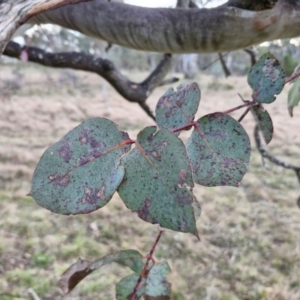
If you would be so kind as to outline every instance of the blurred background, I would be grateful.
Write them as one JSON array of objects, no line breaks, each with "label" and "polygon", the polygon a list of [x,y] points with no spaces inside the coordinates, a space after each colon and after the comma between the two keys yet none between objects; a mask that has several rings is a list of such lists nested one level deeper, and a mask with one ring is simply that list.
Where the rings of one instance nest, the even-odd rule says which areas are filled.
[{"label": "blurred background", "polygon": [[[131,272],[117,265],[107,266],[85,279],[71,294],[64,298],[57,284],[60,274],[80,257],[91,260],[122,249],[136,249],[147,255],[158,233],[157,227],[144,222],[128,210],[116,194],[109,204],[100,210],[88,215],[66,217],[54,214],[38,206],[31,197],[27,197],[34,168],[43,152],[70,130],[85,120],[94,117],[103,117],[112,119],[134,139],[141,129],[154,123],[137,104],[127,102],[104,80],[96,74],[68,69],[53,69],[3,56],[0,63],[0,299],[7,300],[97,299],[106,300],[114,299],[114,287],[116,282]],[[202,207],[202,215],[197,224],[201,241],[190,235],[166,231],[156,251],[156,260],[167,260],[173,269],[168,279],[172,284],[173,300],[271,300],[300,300],[300,212],[297,202],[300,192],[299,183],[293,171],[284,169],[263,160],[257,150],[253,138],[254,120],[249,113],[242,123],[251,138],[252,152],[249,170],[239,188],[225,187],[208,188],[199,186],[195,187],[195,193]],[[241,50],[222,54],[230,76],[226,78],[219,54],[191,54],[174,56],[174,64],[169,76],[180,78],[176,84],[159,87],[152,93],[147,102],[153,111],[159,98],[167,89],[189,81],[194,81],[199,84],[202,95],[197,117],[216,111],[223,111],[241,104],[238,92],[245,99],[250,100],[252,91],[247,84],[247,74],[251,67],[251,57],[246,51]],[[141,52],[113,45],[109,49],[106,42],[88,38],[77,32],[50,25],[23,28],[13,39],[23,45],[37,46],[47,51],[57,52],[70,51],[84,52],[110,60],[130,79],[136,82],[143,81],[161,59],[162,54]],[[300,111],[295,107],[294,117],[290,119],[287,109],[287,96],[291,85],[287,85],[274,103],[266,107],[273,119],[275,130],[273,139],[267,150],[279,159],[300,166],[299,148],[300,144],[299,123]],[[288,76],[300,62],[299,38],[265,43],[251,49],[257,57],[269,50],[279,59]],[[129,3],[157,7],[156,1],[131,1]],[[200,6],[219,5],[222,1],[197,1]],[[159,5],[175,7],[175,1],[159,1]],[[181,137],[185,141],[191,133],[185,132]],[[243,112],[239,111],[232,116],[238,118]]]}]

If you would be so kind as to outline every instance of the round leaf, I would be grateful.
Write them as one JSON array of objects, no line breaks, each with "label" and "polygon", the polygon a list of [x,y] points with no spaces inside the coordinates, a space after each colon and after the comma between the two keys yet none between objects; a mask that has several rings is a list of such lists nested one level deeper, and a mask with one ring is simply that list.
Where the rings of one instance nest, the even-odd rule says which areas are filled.
[{"label": "round leaf", "polygon": [[120,158],[131,149],[127,142],[129,139],[127,133],[119,131],[116,124],[106,119],[100,118],[96,118],[84,122],[80,125],[68,133],[58,142],[45,151],[39,162],[33,175],[31,192],[30,193],[38,204],[56,213],[65,214],[71,214],[88,213],[102,207],[107,204],[116,190],[123,178],[124,174],[124,169],[120,164]]},{"label": "round leaf", "polygon": [[248,82],[251,87],[254,91],[254,99],[261,103],[270,103],[277,99],[273,96],[280,94],[285,84],[285,73],[279,62],[272,54],[268,52],[262,56],[259,60],[251,69],[248,75]]},{"label": "round leaf", "polygon": [[262,105],[256,105],[251,108],[251,111],[258,126],[263,136],[266,143],[267,144],[272,140],[273,134],[274,128],[273,130],[273,125],[272,120],[268,112],[264,109]]},{"label": "round leaf", "polygon": [[168,281],[167,283],[166,277],[170,272],[170,268],[167,262],[161,262],[163,263],[158,263],[153,266],[150,270],[148,274],[146,282],[145,291],[146,298],[151,299],[162,299],[158,297],[164,297],[163,299],[170,299],[171,289],[171,285]]},{"label": "round leaf", "polygon": [[[125,277],[119,282],[116,285],[116,300],[126,300],[130,299],[129,297],[133,292],[139,278],[139,275],[135,273],[132,274]],[[145,283],[145,278],[143,278],[140,286],[136,293],[138,300],[145,292],[145,287],[144,289]]]},{"label": "round leaf", "polygon": [[138,214],[140,218],[147,222],[154,224],[158,223],[163,227],[182,232],[189,232],[197,236],[197,232],[194,211],[195,198],[192,193],[193,183],[192,173],[185,147],[181,140],[172,132],[164,128],[156,132],[157,127],[148,127],[139,133],[135,147],[129,154],[122,158],[121,163],[126,169],[124,179],[118,189],[119,194],[127,207]]},{"label": "round leaf", "polygon": [[209,186],[222,186],[226,185],[233,186],[238,186],[242,178],[247,170],[250,157],[250,142],[247,134],[241,125],[230,116],[220,113],[215,113],[204,116],[197,121],[198,126],[194,130],[186,145],[193,171],[195,182],[202,185]]},{"label": "round leaf", "polygon": [[195,83],[191,83],[178,86],[177,91],[174,91],[173,88],[169,89],[159,100],[156,107],[156,121],[159,127],[165,127],[171,129],[175,129],[183,126],[188,124],[193,121],[199,105],[200,99],[200,91],[199,86]]}]

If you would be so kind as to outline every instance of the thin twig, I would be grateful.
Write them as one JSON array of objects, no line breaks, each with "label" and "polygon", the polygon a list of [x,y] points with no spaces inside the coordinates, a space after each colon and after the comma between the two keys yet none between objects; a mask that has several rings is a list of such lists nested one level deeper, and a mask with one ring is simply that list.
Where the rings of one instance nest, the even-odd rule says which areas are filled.
[{"label": "thin twig", "polygon": [[238,106],[223,112],[223,114],[228,114],[240,109],[245,107],[249,107],[249,108],[255,105],[256,105],[256,101],[253,100]]},{"label": "thin twig", "polygon": [[147,275],[150,262],[154,260],[153,257],[154,252],[163,233],[165,231],[160,230],[155,242],[152,247],[147,257],[147,260],[141,273],[134,289],[131,295],[130,296],[130,300],[136,300],[137,298],[137,293],[139,289],[141,286],[142,281]]},{"label": "thin twig", "polygon": [[171,77],[173,78],[169,78],[161,82],[158,86],[158,87],[174,83],[179,81],[180,79],[177,77]]},{"label": "thin twig", "polygon": [[254,66],[255,65],[257,61],[256,59],[256,55],[254,51],[252,50],[254,49],[248,48],[244,48],[246,49],[242,49],[248,54],[249,54],[251,62],[251,66]]},{"label": "thin twig", "polygon": [[292,81],[298,77],[300,76],[300,70],[296,72],[290,76],[291,77],[286,78],[285,83],[286,84]]},{"label": "thin twig", "polygon": [[193,122],[193,121],[189,123],[178,128],[173,129],[172,131],[173,133],[178,132],[183,130],[187,130],[191,128],[192,126],[196,126],[196,122]]},{"label": "thin twig", "polygon": [[146,102],[140,102],[139,104],[140,106],[152,120],[156,121],[156,119],[152,111],[148,105],[147,106]]},{"label": "thin twig", "polygon": [[[219,57],[213,61],[200,69],[203,71],[207,69],[214,64],[219,61]],[[222,55],[223,58],[227,56],[227,54],[228,56],[230,52],[226,53]]]},{"label": "thin twig", "polygon": [[248,107],[238,120],[238,122],[241,122],[244,118],[249,112],[251,108],[249,107]]},{"label": "thin twig", "polygon": [[254,130],[254,136],[256,144],[256,146],[262,157],[267,159],[274,164],[284,168],[293,170],[296,174],[297,178],[300,184],[300,167],[298,166],[292,165],[282,161],[276,158],[266,151],[261,142],[260,136],[259,133],[259,129],[257,125]]},{"label": "thin twig", "polygon": [[243,98],[239,92],[238,95],[243,102],[246,103],[250,102],[250,100],[247,100],[243,99]]},{"label": "thin twig", "polygon": [[228,68],[224,59],[224,57],[222,53],[218,53],[218,56],[223,70],[225,75],[225,77],[229,77],[231,74],[229,69]]}]

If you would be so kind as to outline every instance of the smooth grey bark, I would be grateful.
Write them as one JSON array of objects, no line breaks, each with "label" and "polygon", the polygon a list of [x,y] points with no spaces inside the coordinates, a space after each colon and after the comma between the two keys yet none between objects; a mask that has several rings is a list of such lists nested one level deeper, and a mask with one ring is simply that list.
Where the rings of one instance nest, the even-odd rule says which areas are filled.
[{"label": "smooth grey bark", "polygon": [[73,4],[88,0],[0,0],[0,57],[7,43],[10,39],[19,26],[20,26],[33,16],[42,12],[55,8],[68,4],[73,3]]},{"label": "smooth grey bark", "polygon": [[[88,3],[81,3],[74,6],[66,6],[37,16],[29,21],[34,24],[47,23],[57,24],[70,29],[76,30],[90,36],[108,41],[110,43],[140,50],[168,53],[190,53],[225,52],[243,48],[266,41],[300,36],[300,0],[257,1],[241,0],[233,0],[217,8],[209,9],[191,9],[145,8],[119,3],[107,2],[107,0],[96,0]],[[263,9],[267,7],[272,9]]]}]

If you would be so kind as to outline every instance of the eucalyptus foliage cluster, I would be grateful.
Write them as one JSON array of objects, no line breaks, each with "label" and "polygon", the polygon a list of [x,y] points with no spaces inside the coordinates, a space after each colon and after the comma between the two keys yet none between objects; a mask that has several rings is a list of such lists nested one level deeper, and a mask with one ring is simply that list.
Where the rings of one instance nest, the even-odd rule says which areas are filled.
[{"label": "eucalyptus foliage cluster", "polygon": [[[267,144],[271,141],[273,133],[273,124],[270,116],[261,104],[273,102],[285,85],[285,74],[278,61],[272,54],[266,52],[248,74],[248,82],[253,91],[252,100],[225,112],[215,112],[194,120],[201,98],[200,90],[196,82],[179,86],[176,91],[171,88],[160,98],[155,109],[157,125],[146,127],[138,133],[136,140],[132,140],[126,132],[120,130],[115,123],[104,118],[96,118],[85,121],[65,135],[62,139],[47,149],[41,158],[34,173],[31,194],[38,204],[53,212],[67,215],[89,213],[105,206],[117,191],[127,207],[145,221],[171,230],[190,233],[198,237],[196,222],[200,215],[201,209],[193,190],[196,183],[205,186],[238,186],[248,168],[251,150],[249,137],[241,124],[227,114],[238,109],[246,108],[245,114],[251,111]],[[137,299],[142,296],[152,299],[163,296],[170,297],[170,285],[165,279],[170,270],[166,262],[152,263],[143,271],[144,259],[140,253],[134,250],[124,250],[117,253],[108,255],[92,263],[80,260],[69,268],[63,275],[60,282],[61,286],[66,293],[73,289],[77,283],[93,271],[110,262],[117,262],[130,268],[134,272],[120,281],[116,287],[116,296],[117,300],[128,299],[135,290]],[[186,143],[179,138],[181,131],[193,129]]]}]

